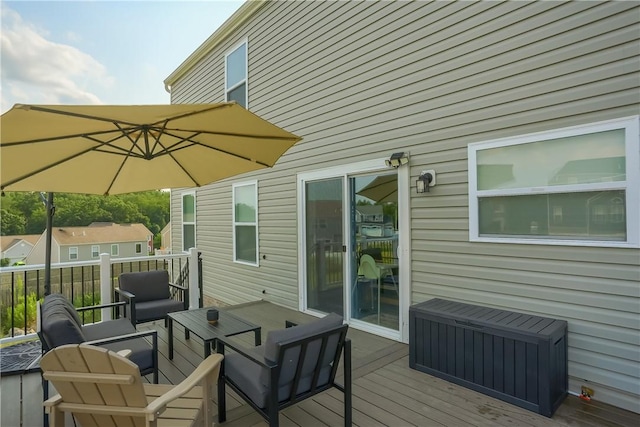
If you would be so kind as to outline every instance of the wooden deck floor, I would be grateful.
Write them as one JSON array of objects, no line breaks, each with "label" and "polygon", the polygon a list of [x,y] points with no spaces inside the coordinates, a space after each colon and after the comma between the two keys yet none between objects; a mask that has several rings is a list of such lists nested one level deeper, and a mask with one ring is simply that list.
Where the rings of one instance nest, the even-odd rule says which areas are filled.
[{"label": "wooden deck floor", "polygon": [[[353,424],[360,427],[387,426],[586,426],[640,426],[640,415],[595,402],[587,403],[573,396],[568,397],[551,419],[409,368],[408,346],[350,328],[349,335],[352,341],[353,387]],[[32,409],[40,408],[42,392],[38,373],[24,376],[3,377],[0,384],[1,426],[41,427],[42,422],[41,412]],[[162,322],[139,325],[139,329],[156,328],[159,336],[161,383],[178,383],[194,370],[203,358],[202,342],[192,335],[191,340],[185,340],[181,328],[176,326],[175,357],[171,362],[167,359],[167,332]],[[280,416],[281,426],[343,426],[342,393],[333,389],[283,411]],[[311,316],[264,302],[259,302],[227,308],[249,321],[262,326],[263,341],[270,330],[283,328],[285,320],[303,323],[312,320]],[[249,406],[230,392],[227,398],[228,420],[222,427],[266,426],[264,420]],[[253,345],[253,333],[235,338],[248,346]]]}]

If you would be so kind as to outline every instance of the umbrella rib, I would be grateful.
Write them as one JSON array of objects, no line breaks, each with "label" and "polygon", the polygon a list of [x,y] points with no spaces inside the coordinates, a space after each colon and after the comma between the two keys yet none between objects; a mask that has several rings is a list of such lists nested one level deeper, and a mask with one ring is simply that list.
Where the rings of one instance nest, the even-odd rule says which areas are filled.
[{"label": "umbrella rib", "polygon": [[[131,143],[130,149],[127,151],[127,155],[124,156],[123,160],[118,168],[118,171],[114,175],[104,195],[108,195],[116,180],[123,168],[125,164],[130,157],[135,157],[132,153],[134,148],[138,148],[138,141],[140,140],[141,134],[139,134],[135,140],[130,137],[130,135],[123,132],[124,137],[126,137]],[[143,132],[145,141],[148,149],[148,141],[147,136],[148,130],[146,127],[142,127]],[[152,157],[148,151],[141,156],[136,155],[136,157],[141,157],[149,161]],[[119,126],[117,123],[116,125],[118,128]]]},{"label": "umbrella rib", "polygon": [[25,105],[28,109],[38,111],[59,115],[63,115],[93,120],[114,123],[118,123],[125,124],[133,126],[139,126],[139,124],[122,120],[117,120],[104,117],[90,115],[59,110],[33,105]]}]

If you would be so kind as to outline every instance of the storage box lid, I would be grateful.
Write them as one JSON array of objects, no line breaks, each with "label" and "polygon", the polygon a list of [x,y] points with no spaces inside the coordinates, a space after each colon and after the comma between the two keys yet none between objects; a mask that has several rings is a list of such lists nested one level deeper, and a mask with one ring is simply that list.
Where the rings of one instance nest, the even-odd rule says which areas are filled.
[{"label": "storage box lid", "polygon": [[410,311],[419,312],[444,319],[448,319],[450,323],[473,328],[485,328],[489,327],[531,335],[540,336],[550,336],[559,331],[565,330],[568,322],[561,320],[504,310],[435,298],[410,307]]}]

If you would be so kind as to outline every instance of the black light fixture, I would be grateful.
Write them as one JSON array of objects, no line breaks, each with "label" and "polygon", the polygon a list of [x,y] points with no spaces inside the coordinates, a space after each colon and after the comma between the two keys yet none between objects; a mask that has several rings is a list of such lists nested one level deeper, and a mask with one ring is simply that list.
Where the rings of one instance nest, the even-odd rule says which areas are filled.
[{"label": "black light fixture", "polygon": [[387,167],[399,168],[399,167],[408,163],[409,161],[409,156],[403,152],[395,152],[397,153],[393,153],[389,159],[385,161]]},{"label": "black light fixture", "polygon": [[435,186],[436,182],[436,175],[434,170],[426,170],[421,172],[416,182],[416,189],[417,193],[424,193],[429,192],[429,187]]}]

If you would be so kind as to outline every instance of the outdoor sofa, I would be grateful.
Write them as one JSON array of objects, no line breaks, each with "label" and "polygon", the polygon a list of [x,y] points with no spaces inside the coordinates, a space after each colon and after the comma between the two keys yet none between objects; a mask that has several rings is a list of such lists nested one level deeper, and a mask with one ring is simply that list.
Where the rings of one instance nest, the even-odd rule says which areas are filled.
[{"label": "outdoor sofa", "polygon": [[153,330],[141,332],[137,332],[134,325],[126,318],[119,318],[86,325],[82,324],[78,312],[108,308],[127,304],[123,302],[93,306],[76,309],[63,294],[51,294],[46,296],[38,308],[38,333],[44,353],[61,345],[86,343],[106,348],[115,352],[123,350],[132,350],[129,359],[138,366],[142,375],[153,374],[153,382],[158,383],[157,331]]}]

